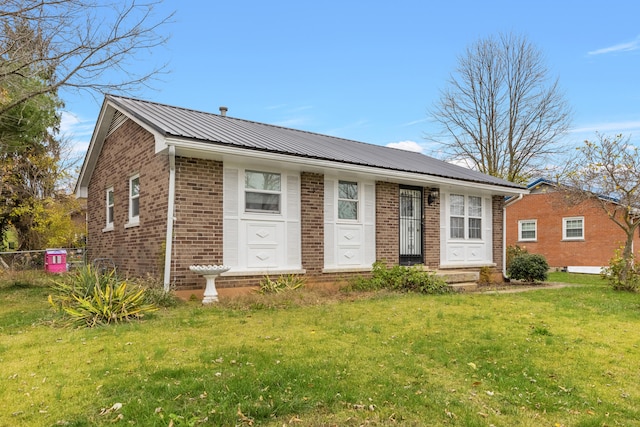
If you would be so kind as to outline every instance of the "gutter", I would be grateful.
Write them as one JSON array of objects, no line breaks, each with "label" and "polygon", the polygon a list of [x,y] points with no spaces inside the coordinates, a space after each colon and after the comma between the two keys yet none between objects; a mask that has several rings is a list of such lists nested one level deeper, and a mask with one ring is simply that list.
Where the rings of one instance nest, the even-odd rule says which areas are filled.
[{"label": "gutter", "polygon": [[506,222],[507,218],[506,210],[507,206],[523,199],[524,194],[520,193],[516,199],[507,203],[503,207],[503,263],[502,270],[503,278],[507,278],[506,256],[507,252],[506,238],[507,226]]},{"label": "gutter", "polygon": [[164,291],[170,291],[171,276],[171,272],[173,232],[173,226],[175,219],[174,213],[175,211],[175,145],[169,145],[169,178],[168,196],[167,219],[167,226],[165,244],[164,282]]}]

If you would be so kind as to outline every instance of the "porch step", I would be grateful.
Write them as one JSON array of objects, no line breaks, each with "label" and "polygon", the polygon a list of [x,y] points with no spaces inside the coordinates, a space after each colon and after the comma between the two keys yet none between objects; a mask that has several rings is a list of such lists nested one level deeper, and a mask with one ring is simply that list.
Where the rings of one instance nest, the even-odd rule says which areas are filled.
[{"label": "porch step", "polygon": [[449,288],[450,288],[455,292],[470,292],[474,291],[478,289],[478,284],[475,282],[460,282],[462,283],[457,283],[449,284]]},{"label": "porch step", "polygon": [[442,278],[449,284],[453,284],[469,282],[477,282],[479,279],[479,271],[459,270],[440,270],[436,272],[436,275]]},{"label": "porch step", "polygon": [[444,279],[451,289],[456,292],[469,292],[477,290],[478,286],[477,282],[479,279],[479,271],[459,270],[461,271],[451,270],[441,270],[436,272],[436,275]]}]

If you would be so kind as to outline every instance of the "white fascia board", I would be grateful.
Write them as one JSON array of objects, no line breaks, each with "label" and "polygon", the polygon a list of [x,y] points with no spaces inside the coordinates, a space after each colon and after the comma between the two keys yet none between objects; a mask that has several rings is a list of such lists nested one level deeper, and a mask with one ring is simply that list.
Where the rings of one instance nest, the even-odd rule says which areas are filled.
[{"label": "white fascia board", "polygon": [[192,157],[200,157],[240,163],[250,160],[264,164],[268,162],[273,162],[281,166],[284,161],[289,167],[310,171],[317,170],[326,174],[328,171],[368,176],[380,181],[385,181],[404,183],[420,183],[424,185],[451,188],[472,188],[476,191],[504,195],[517,195],[528,192],[526,189],[519,189],[484,183],[474,182],[409,172],[339,162],[327,160],[310,158],[241,148],[216,144],[204,143],[176,138],[166,138],[165,144],[176,145],[177,154]]},{"label": "white fascia board", "polygon": [[105,122],[110,122],[113,115],[114,110],[108,108],[108,104],[104,103],[99,114],[90,142],[76,184],[75,192],[77,198],[84,198],[88,197],[88,189],[89,181],[96,164],[109,126]]},{"label": "white fascia board", "polygon": [[75,189],[76,197],[80,198],[84,198],[88,197],[88,189],[89,181],[95,167],[114,114],[116,109],[149,132],[154,136],[156,153],[162,152],[168,148],[165,137],[161,134],[151,127],[133,117],[108,100],[102,106],[82,167],[77,180]]}]

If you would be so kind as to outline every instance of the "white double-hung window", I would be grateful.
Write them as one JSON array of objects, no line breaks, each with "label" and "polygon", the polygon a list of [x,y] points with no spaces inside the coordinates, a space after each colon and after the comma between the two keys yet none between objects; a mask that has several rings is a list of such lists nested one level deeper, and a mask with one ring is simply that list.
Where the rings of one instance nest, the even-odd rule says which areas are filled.
[{"label": "white double-hung window", "polygon": [[129,208],[128,225],[137,225],[139,221],[140,199],[139,201],[140,193],[140,179],[139,175],[134,175],[129,180]]},{"label": "white double-hung window", "polygon": [[106,189],[106,198],[105,203],[106,209],[105,213],[106,221],[105,227],[103,231],[113,230],[114,224],[114,189],[115,188],[111,187]]},{"label": "white double-hung window", "polygon": [[563,240],[580,240],[584,239],[584,217],[569,217],[567,218],[563,218]]},{"label": "white double-hung window", "polygon": [[277,173],[254,171],[247,170],[245,173],[245,212],[281,213],[281,175]]},{"label": "white double-hung window", "polygon": [[518,220],[518,241],[537,241],[537,220]]},{"label": "white double-hung window", "polygon": [[348,220],[358,220],[358,182],[342,181],[338,181],[338,218]]},{"label": "white double-hung window", "polygon": [[455,239],[482,239],[482,218],[483,214],[482,207],[482,198],[477,196],[467,196],[456,194],[450,194],[449,199],[450,229],[450,238]]}]

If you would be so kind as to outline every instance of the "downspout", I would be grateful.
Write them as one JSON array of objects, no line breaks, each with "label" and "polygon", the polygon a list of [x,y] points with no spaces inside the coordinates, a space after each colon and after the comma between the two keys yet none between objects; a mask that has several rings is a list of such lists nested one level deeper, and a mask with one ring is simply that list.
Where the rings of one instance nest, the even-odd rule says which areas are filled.
[{"label": "downspout", "polygon": [[175,205],[175,145],[169,145],[169,178],[168,197],[167,220],[167,225],[165,245],[164,281],[164,291],[170,291],[171,273],[171,264],[172,260],[171,256],[172,252],[173,232],[173,226],[175,219],[174,215]]},{"label": "downspout", "polygon": [[[502,270],[503,278],[507,278],[506,253],[507,253],[506,236],[506,230],[507,226],[506,222],[507,216],[506,210],[507,206],[506,202],[503,208],[503,263]],[[513,201],[508,203],[509,205],[517,202],[523,199],[524,194],[520,193],[517,199]]]}]

